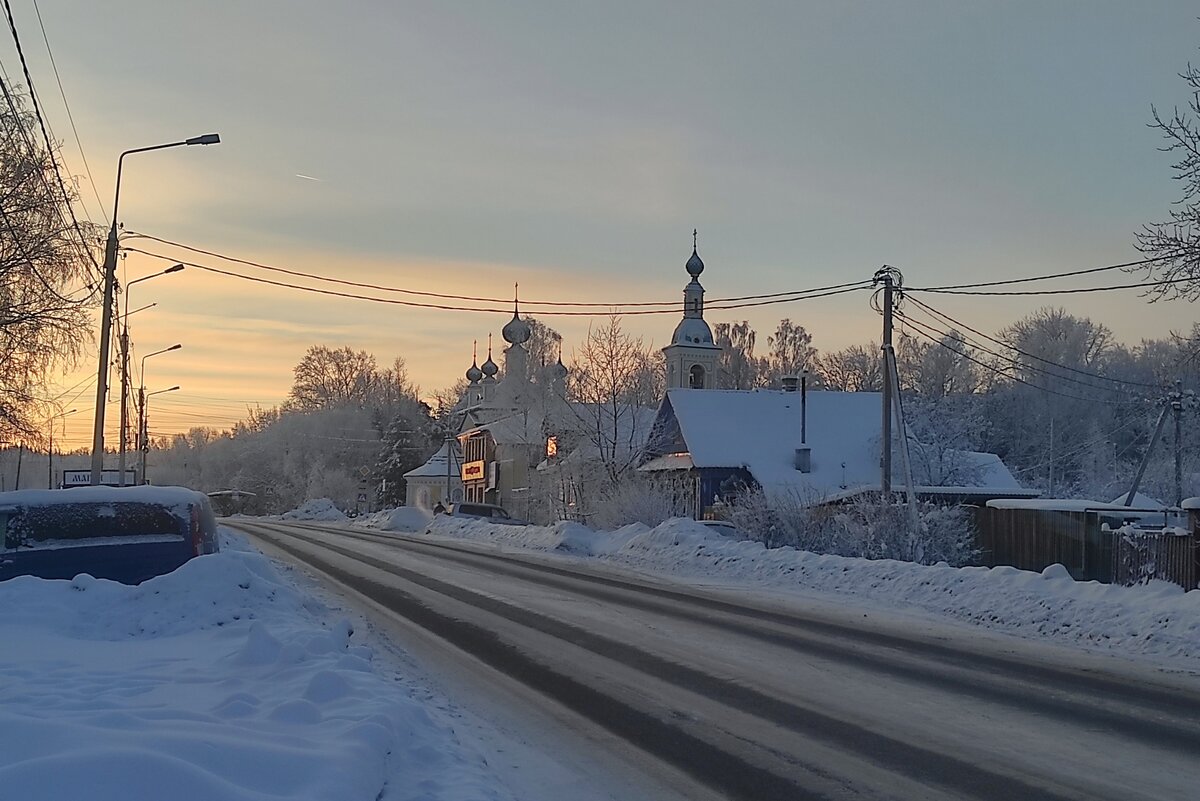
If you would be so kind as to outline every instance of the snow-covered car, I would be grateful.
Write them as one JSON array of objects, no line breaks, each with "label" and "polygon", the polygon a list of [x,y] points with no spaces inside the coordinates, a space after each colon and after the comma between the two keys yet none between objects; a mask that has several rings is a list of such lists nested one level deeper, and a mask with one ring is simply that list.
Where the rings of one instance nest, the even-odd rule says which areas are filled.
[{"label": "snow-covered car", "polygon": [[184,487],[89,487],[55,490],[27,490],[0,493],[0,581],[24,574],[49,579],[70,579],[82,573],[131,585],[174,570],[193,557],[218,551],[216,519],[206,495]]},{"label": "snow-covered car", "polygon": [[464,503],[451,504],[445,514],[451,517],[487,520],[494,523],[508,525],[529,525],[527,521],[512,517],[505,509],[498,505],[482,503]]}]

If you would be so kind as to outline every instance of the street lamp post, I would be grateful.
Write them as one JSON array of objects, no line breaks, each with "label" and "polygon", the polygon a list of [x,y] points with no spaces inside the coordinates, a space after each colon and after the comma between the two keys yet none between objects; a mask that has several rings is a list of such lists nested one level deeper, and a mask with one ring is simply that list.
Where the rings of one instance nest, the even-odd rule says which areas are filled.
[{"label": "street lamp post", "polygon": [[112,318],[116,264],[118,245],[118,212],[120,185],[124,157],[130,154],[183,146],[216,144],[220,142],[219,134],[212,133],[176,142],[128,150],[121,153],[118,162],[111,227],[106,244],[104,267],[104,290],[98,362],[97,386],[90,483],[94,486],[100,484],[103,467],[104,447],[105,398],[107,393],[107,369],[110,353],[110,332]]},{"label": "street lamp post", "polygon": [[143,395],[142,400],[142,418],[141,467],[142,483],[149,484],[146,472],[147,468],[147,457],[149,448],[148,435],[148,421],[147,406],[149,398],[155,395],[179,390],[181,387],[177,385],[172,387],[150,393],[144,393],[144,385],[142,388]]},{"label": "street lamp post", "polygon": [[71,409],[71,410],[54,415],[48,419],[49,427],[48,456],[48,489],[53,489],[53,469],[52,465],[53,457],[53,444],[54,422],[56,419],[63,418],[72,414],[76,413],[79,409]]},{"label": "street lamp post", "polygon": [[128,326],[130,291],[134,284],[183,270],[184,264],[177,264],[162,271],[130,281],[125,288],[125,310],[121,332],[121,377],[120,420],[118,486],[125,486],[126,451],[128,436],[128,424],[127,401],[129,390],[128,370],[129,340]]}]

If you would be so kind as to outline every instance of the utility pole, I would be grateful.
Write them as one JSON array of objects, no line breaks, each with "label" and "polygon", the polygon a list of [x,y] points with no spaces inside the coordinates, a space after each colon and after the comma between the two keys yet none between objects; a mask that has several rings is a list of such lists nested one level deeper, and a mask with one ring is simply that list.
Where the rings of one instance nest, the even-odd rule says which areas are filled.
[{"label": "utility pole", "polygon": [[1055,442],[1054,419],[1053,414],[1050,419],[1049,430],[1049,465],[1048,488],[1048,494],[1053,498],[1054,492],[1054,456]]},{"label": "utility pole", "polygon": [[1181,436],[1181,414],[1183,407],[1182,381],[1177,379],[1175,383],[1175,391],[1172,396],[1171,404],[1174,420],[1174,477],[1175,493],[1174,506],[1177,508],[1181,506],[1183,497],[1182,492],[1182,459]]},{"label": "utility pole", "polygon": [[[115,273],[118,242],[116,201],[114,201],[113,218],[106,245],[104,265],[104,295],[100,331],[99,362],[98,366],[90,484],[94,486],[100,485],[104,458],[104,437],[105,405],[108,386],[107,382],[114,295]],[[118,193],[119,191],[119,171],[118,173]]]},{"label": "utility pole", "polygon": [[876,285],[883,284],[883,303],[881,311],[883,315],[883,336],[881,362],[883,366],[882,375],[881,461],[881,493],[886,501],[891,497],[892,451],[892,376],[888,365],[893,346],[893,315],[894,293],[900,273],[892,267],[885,265],[875,273],[873,280]]}]

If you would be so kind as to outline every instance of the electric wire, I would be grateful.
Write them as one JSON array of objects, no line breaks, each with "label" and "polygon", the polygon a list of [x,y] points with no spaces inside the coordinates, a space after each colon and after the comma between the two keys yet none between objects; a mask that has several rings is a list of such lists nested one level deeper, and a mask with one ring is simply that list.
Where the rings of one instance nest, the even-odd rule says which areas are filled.
[{"label": "electric wire", "polygon": [[[11,8],[10,0],[3,0],[5,13],[30,94],[30,100],[47,148],[47,155],[50,160],[68,213],[73,227],[78,236],[81,252],[87,255],[95,268],[100,270],[94,256],[87,244],[87,240],[75,215],[74,208],[64,182],[37,96],[35,88],[18,34]],[[31,155],[36,154],[30,142]],[[67,223],[64,216],[63,223]]]},{"label": "electric wire", "polygon": [[1034,290],[1022,290],[1000,291],[946,289],[935,287],[905,287],[905,292],[925,292],[941,294],[984,296],[1035,296],[1080,294],[1135,289],[1146,289],[1195,281],[1191,276],[1182,278],[1164,279],[1154,281],[1081,288]]},{"label": "electric wire", "polygon": [[931,315],[944,320],[946,324],[960,327],[999,346],[1009,349],[1019,354],[1054,367],[1091,378],[1126,385],[1154,389],[1162,389],[1162,385],[1109,377],[1061,364],[1029,352],[984,333],[924,303],[916,298],[909,297],[908,300]]},{"label": "electric wire", "polygon": [[1127,269],[1146,265],[1172,258],[1175,256],[1158,256],[1129,262],[1044,275],[965,284],[918,288],[918,291],[941,292],[963,289],[973,289],[1042,281],[1122,269]]},{"label": "electric wire", "polygon": [[[143,238],[192,252],[247,266],[293,276],[359,288],[425,297],[472,302],[509,304],[513,299],[432,292],[353,281],[269,265],[187,245],[155,236],[128,230],[122,239]],[[610,303],[606,302],[550,301],[524,299],[519,302],[525,306],[619,308],[669,306],[673,312],[678,309],[680,301]],[[779,298],[797,294],[862,286],[870,282],[863,280],[810,289],[735,297],[709,299],[708,304]],[[146,253],[132,248],[124,248],[133,252]]]},{"label": "electric wire", "polygon": [[[137,248],[125,247],[125,251],[138,253],[165,261],[182,263],[191,268],[261,284],[335,297],[416,308],[483,313],[510,314],[511,308],[482,308],[374,297],[287,283],[254,276],[250,276],[194,262],[184,261]],[[868,289],[869,282],[864,281],[843,288],[824,291],[819,288],[811,290],[798,290],[789,297],[739,303],[717,304],[706,304],[706,310],[716,311],[755,307],[827,297]],[[609,314],[619,316],[662,314],[679,314],[679,309],[677,304],[674,308],[625,310],[619,309],[584,311],[539,310],[538,314],[545,316],[576,316],[593,317],[599,314]]]},{"label": "electric wire", "polygon": [[1092,397],[1083,397],[1057,391],[1046,388],[1007,373],[969,354],[952,347],[938,336],[926,332],[931,329],[937,334],[946,332],[938,332],[902,315],[896,314],[906,322],[914,327],[919,335],[936,345],[948,350],[994,374],[1015,382],[1046,393],[1074,400],[1116,406],[1127,406],[1131,401],[1113,401]]},{"label": "electric wire", "polygon": [[[108,218],[93,177],[86,156],[64,89],[40,10],[38,0],[33,0],[33,5],[49,58],[78,149],[90,184],[97,201],[101,215],[107,226]],[[81,205],[84,200],[80,199]],[[85,214],[87,210],[85,205]]]}]

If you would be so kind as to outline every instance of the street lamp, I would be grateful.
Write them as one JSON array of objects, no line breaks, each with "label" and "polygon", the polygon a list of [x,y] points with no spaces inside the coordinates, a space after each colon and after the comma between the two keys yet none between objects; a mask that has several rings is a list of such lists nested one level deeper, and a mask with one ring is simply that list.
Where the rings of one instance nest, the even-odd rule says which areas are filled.
[{"label": "street lamp", "polygon": [[145,404],[147,395],[145,393],[145,363],[147,359],[160,354],[180,349],[182,345],[178,343],[172,346],[142,356],[139,374],[141,378],[138,400],[138,434],[139,440],[138,447],[142,454],[141,461],[141,467],[143,471],[143,484],[144,482],[144,471],[146,466],[145,455],[148,443],[145,432],[146,427],[145,412]]},{"label": "street lamp", "polygon": [[111,226],[106,244],[104,267],[104,295],[100,333],[99,356],[90,484],[100,485],[104,454],[104,435],[105,397],[107,393],[107,369],[110,353],[110,329],[112,322],[112,310],[118,243],[118,213],[120,184],[124,157],[130,154],[183,146],[216,144],[220,142],[219,135],[214,133],[198,136],[181,141],[127,150],[119,155]]},{"label": "street lamp", "polygon": [[71,409],[71,410],[59,413],[48,418],[49,432],[48,457],[48,489],[53,489],[53,469],[52,465],[53,455],[53,444],[54,420],[76,413],[79,409]]},{"label": "street lamp", "polygon": [[149,449],[148,430],[148,422],[147,405],[149,398],[155,395],[179,390],[180,386],[177,385],[166,389],[144,394],[142,401],[142,419],[141,468],[142,482],[148,485],[147,470],[147,457]]},{"label": "street lamp", "polygon": [[125,314],[122,322],[121,341],[121,369],[120,420],[118,486],[125,486],[126,451],[128,434],[127,399],[129,393],[128,366],[129,337],[128,326],[130,292],[132,285],[164,275],[181,271],[186,267],[182,264],[177,264],[159,272],[130,281],[125,288]]}]

